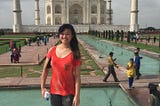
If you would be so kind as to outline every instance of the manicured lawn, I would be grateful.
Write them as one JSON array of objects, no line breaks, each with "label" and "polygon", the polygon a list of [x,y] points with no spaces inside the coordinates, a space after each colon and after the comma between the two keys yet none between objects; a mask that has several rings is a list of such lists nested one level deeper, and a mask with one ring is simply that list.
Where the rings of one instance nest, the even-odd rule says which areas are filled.
[{"label": "manicured lawn", "polygon": [[[0,41],[0,54],[2,54],[8,52],[9,52],[9,41],[8,40],[4,43],[4,40],[2,45],[1,43],[3,42]],[[19,45],[24,46],[25,45],[25,41],[23,40],[14,40],[15,43],[16,41],[16,46],[19,47]]]},{"label": "manicured lawn", "polygon": [[34,39],[37,37],[34,35],[2,35],[4,36],[0,36],[0,54],[1,54],[5,53],[9,51],[9,44],[10,40],[11,40],[16,43],[16,45],[18,48],[20,44],[21,46],[21,47],[25,45],[25,38],[30,38]]},{"label": "manicured lawn", "polygon": [[81,56],[82,54],[82,62],[83,60],[82,64],[81,73],[83,75],[88,75],[91,73],[89,72],[95,71],[93,72],[97,75],[104,75],[104,74],[95,62],[91,57],[92,56],[89,56],[87,52],[81,47],[83,46],[80,46]]},{"label": "manicured lawn", "polygon": [[124,45],[136,47],[137,48],[138,47],[142,49],[143,49],[154,52],[159,53],[160,53],[160,48],[157,46],[148,45],[140,43],[134,44],[136,43],[132,42],[129,43],[125,41],[121,42],[120,41],[117,43],[120,43]]}]

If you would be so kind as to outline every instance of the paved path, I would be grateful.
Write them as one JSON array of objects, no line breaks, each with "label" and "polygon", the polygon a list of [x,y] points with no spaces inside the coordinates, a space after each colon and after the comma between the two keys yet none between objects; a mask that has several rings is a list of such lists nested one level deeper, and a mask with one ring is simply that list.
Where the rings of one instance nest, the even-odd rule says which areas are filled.
[{"label": "paved path", "polygon": [[[102,82],[102,78],[103,80],[104,76],[81,76],[82,82],[83,85],[98,84],[108,85],[113,84],[119,84],[128,95],[140,106],[149,106],[148,99],[149,101],[149,95],[148,84],[151,82],[160,82],[160,76],[142,76],[139,80],[135,80],[134,84],[135,88],[131,90],[128,90],[128,80],[126,76],[125,68],[120,66],[119,69],[116,69],[116,72],[120,81],[121,81],[120,83],[116,83],[114,82],[112,77],[109,77],[108,82]],[[50,46],[44,46],[38,47],[34,45],[30,47],[26,46],[22,47],[22,57],[19,64],[23,64],[30,63],[34,64],[37,63],[37,55],[41,53],[43,54],[40,60],[42,60],[44,57],[47,51],[46,47],[50,48],[51,45],[54,45],[55,41],[56,43],[55,39],[50,39]],[[13,78],[13,77],[11,78],[0,78],[0,87],[22,86],[40,86],[40,78],[27,78],[19,77]],[[107,65],[106,60],[107,62],[107,57],[104,55],[101,56],[104,58],[99,58],[100,54],[98,51],[97,51],[92,47],[87,45],[82,41],[80,41],[80,42],[88,52],[101,68],[105,67],[104,68],[103,72],[107,72]],[[7,58],[9,54],[7,53],[0,56],[0,64],[11,64],[9,60],[9,58]],[[50,78],[50,76],[47,80],[47,84],[49,84]],[[24,55],[24,54],[29,51],[30,53],[31,54]],[[2,58],[3,56],[3,59],[1,59]],[[32,62],[31,60],[32,58]]]},{"label": "paved path", "polygon": [[43,43],[42,42],[40,46],[37,46],[36,43],[32,43],[31,46],[23,46],[21,49],[21,55],[19,63],[11,63],[10,61],[10,57],[9,52],[7,53],[3,53],[5,54],[0,55],[0,66],[4,66],[8,65],[6,66],[15,65],[35,65],[40,63],[38,62],[41,62],[44,58],[46,54],[50,47],[52,47],[58,40],[59,39],[50,38],[50,39],[46,46],[45,47]]}]

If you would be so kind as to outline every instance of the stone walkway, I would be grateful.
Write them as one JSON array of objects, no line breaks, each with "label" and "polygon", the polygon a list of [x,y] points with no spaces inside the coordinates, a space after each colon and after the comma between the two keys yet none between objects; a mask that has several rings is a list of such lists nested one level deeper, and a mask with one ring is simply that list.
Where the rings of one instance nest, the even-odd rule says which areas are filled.
[{"label": "stone walkway", "polygon": [[[89,84],[95,85],[97,84],[104,85],[119,84],[122,88],[138,105],[139,106],[149,106],[149,102],[148,104],[149,98],[149,93],[148,84],[151,82],[160,82],[160,76],[158,75],[152,76],[154,75],[148,76],[142,76],[139,80],[135,80],[134,84],[135,88],[131,90],[128,90],[128,80],[126,76],[125,68],[121,66],[117,69],[116,68],[116,72],[120,81],[120,83],[116,83],[114,82],[112,77],[109,77],[108,82],[102,82],[102,78],[103,80],[104,76],[84,76],[86,75],[81,76],[82,81],[82,85],[91,85]],[[1,66],[8,65],[20,65],[29,64],[27,65],[33,64],[31,65],[37,64],[42,60],[43,60],[45,55],[46,55],[48,49],[46,48],[49,48],[54,45],[57,40],[58,39],[53,39],[51,38],[49,44],[48,42],[47,46],[42,46],[38,47],[34,44],[31,46],[26,46],[22,47],[22,52],[21,54],[22,56],[20,60],[20,63],[16,64],[10,63],[9,58],[9,53],[6,53],[2,55],[0,55],[0,64]],[[5,87],[30,86],[40,86],[40,78],[33,78],[14,77],[10,78],[0,78],[0,87]],[[83,41],[79,41],[82,45],[88,52],[96,62],[99,66],[99,67],[104,68],[103,71],[106,72],[107,72],[107,57],[104,55],[101,56],[104,58],[99,58],[100,54],[98,51],[96,51],[93,47],[86,45]],[[50,76],[47,80],[47,84],[49,85],[50,80]],[[40,56],[39,61],[38,58],[38,53]]]},{"label": "stone walkway", "polygon": [[52,47],[58,40],[59,39],[50,38],[50,39],[46,46],[45,46],[42,42],[40,46],[37,46],[36,43],[31,43],[31,46],[23,46],[21,49],[21,55],[20,60],[18,64],[12,63],[10,61],[10,56],[9,52],[5,53],[1,55],[0,56],[0,66],[10,66],[17,65],[15,66],[20,65],[36,65],[43,60],[50,47]]}]

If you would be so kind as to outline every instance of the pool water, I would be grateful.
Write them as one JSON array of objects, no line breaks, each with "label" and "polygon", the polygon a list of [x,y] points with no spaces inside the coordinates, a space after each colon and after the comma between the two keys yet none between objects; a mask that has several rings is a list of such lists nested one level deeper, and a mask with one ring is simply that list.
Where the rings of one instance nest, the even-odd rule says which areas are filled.
[{"label": "pool water", "polygon": [[[95,87],[91,88],[81,88],[81,97],[80,95],[81,102],[80,106],[135,106],[133,103],[123,91],[121,88],[117,87],[98,87]],[[48,101],[44,100],[41,96],[41,92],[40,89],[10,89],[6,90],[0,90],[0,106],[50,106],[50,101]]]},{"label": "pool water", "polygon": [[36,89],[24,89],[26,90],[18,89],[11,89],[9,90],[0,90],[0,106],[48,106],[51,104],[47,101],[46,101],[42,98],[40,92],[41,94],[41,91]]},{"label": "pool water", "polygon": [[[85,36],[78,36],[78,38],[79,38],[85,42],[86,43],[92,46],[98,50],[101,54],[104,54],[108,56],[109,52],[114,52],[114,58],[117,58],[116,62],[124,67],[126,67],[128,62],[130,58],[134,58],[134,54],[133,51],[131,51],[126,48],[122,48],[118,46],[108,43],[103,40],[104,41],[98,40],[94,37],[92,37],[87,35]],[[148,56],[141,54],[139,55],[144,58],[142,59],[141,60],[141,65],[140,72],[144,75],[158,75],[156,74],[160,75],[160,60],[152,58]]]},{"label": "pool water", "polygon": [[105,87],[107,88],[101,87],[103,88],[85,88],[81,90],[81,105],[79,106],[135,106],[135,103],[134,105],[132,101],[131,103],[131,99],[129,99],[129,97],[123,92],[125,91],[121,91],[123,90],[117,87]]}]

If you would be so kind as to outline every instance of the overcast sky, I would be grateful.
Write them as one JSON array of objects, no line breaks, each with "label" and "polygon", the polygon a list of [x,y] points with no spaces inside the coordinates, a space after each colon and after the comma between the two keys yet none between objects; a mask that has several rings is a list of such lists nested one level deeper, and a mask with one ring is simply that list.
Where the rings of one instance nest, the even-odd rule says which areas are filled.
[{"label": "overcast sky", "polygon": [[[153,27],[160,28],[160,0],[139,0],[138,8],[139,12],[138,14],[139,18],[138,19],[140,27],[140,28],[145,27],[151,26]],[[112,0],[113,18],[113,24],[118,25],[129,25],[130,21],[130,1],[132,0]],[[13,22],[13,0],[0,0],[0,28],[12,28]],[[34,24],[34,6],[35,0],[19,0],[21,1],[22,19],[22,23],[25,25],[30,25]],[[44,0],[40,0],[40,12],[41,24],[44,24]]]}]

